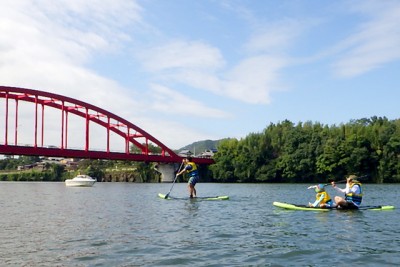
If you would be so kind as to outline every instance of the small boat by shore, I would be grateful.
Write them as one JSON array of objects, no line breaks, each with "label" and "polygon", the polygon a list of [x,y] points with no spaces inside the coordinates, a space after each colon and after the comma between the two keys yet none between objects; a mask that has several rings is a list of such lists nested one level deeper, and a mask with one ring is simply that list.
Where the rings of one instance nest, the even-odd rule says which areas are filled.
[{"label": "small boat by shore", "polygon": [[65,185],[68,187],[92,187],[96,181],[97,180],[87,175],[80,175],[82,174],[78,175],[72,179],[69,179],[65,180]]}]

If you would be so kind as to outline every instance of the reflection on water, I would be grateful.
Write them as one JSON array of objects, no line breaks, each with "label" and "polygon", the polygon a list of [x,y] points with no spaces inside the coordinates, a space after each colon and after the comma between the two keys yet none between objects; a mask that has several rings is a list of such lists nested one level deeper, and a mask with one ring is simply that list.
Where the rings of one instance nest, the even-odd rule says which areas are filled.
[{"label": "reflection on water", "polygon": [[[5,266],[164,266],[169,265],[186,266],[347,266],[348,262],[370,266],[390,266],[400,262],[400,248],[398,220],[398,210],[388,211],[340,211],[318,212],[288,211],[271,206],[273,201],[283,201],[293,203],[305,204],[315,197],[304,184],[197,184],[198,195],[230,195],[231,199],[227,201],[165,200],[156,197],[159,192],[168,192],[169,184],[141,184],[97,183],[93,188],[66,188],[63,183],[0,183],[0,240],[0,258]],[[400,185],[365,185],[365,205],[394,204],[399,203],[399,196],[395,193]],[[186,196],[186,184],[176,184],[172,193],[178,196]]]}]

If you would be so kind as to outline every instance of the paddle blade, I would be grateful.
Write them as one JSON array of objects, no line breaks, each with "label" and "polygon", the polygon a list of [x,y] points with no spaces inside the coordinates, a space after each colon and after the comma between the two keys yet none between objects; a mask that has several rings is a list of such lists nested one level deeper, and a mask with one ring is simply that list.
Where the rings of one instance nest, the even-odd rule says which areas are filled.
[{"label": "paddle blade", "polygon": [[169,197],[169,193],[167,193],[164,198],[165,199],[167,199]]}]

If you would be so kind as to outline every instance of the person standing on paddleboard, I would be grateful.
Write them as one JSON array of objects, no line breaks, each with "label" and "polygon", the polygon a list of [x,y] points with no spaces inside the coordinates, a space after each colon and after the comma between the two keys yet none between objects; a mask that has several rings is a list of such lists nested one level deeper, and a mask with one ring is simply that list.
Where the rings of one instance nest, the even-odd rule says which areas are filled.
[{"label": "person standing on paddleboard", "polygon": [[188,184],[188,189],[190,196],[190,198],[196,197],[196,191],[195,186],[196,184],[199,180],[199,173],[196,164],[192,161],[192,157],[188,157],[182,160],[185,165],[184,168],[178,174],[177,172],[177,176],[178,176],[186,172],[187,173],[189,177]]},{"label": "person standing on paddleboard", "polygon": [[344,189],[338,188],[335,183],[336,182],[331,182],[333,188],[340,192],[345,193],[345,198],[339,197],[340,196],[335,196],[336,207],[338,208],[345,209],[358,209],[362,201],[362,187],[361,183],[356,180],[356,176],[354,175],[350,175],[346,180],[346,188]]}]

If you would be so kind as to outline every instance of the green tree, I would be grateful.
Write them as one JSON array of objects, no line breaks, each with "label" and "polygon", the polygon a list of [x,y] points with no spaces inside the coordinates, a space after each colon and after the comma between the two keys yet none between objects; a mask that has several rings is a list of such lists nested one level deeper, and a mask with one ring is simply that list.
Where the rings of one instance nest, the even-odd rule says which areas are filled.
[{"label": "green tree", "polygon": [[234,164],[234,160],[238,153],[237,149],[237,145],[239,141],[236,139],[229,139],[221,142],[218,147],[218,152],[214,156],[215,164],[211,165],[210,168],[213,174],[214,180],[221,182],[235,182],[236,180],[234,175],[235,171]]},{"label": "green tree", "polygon": [[65,169],[64,165],[56,164],[52,164],[51,167],[51,174],[50,181],[62,181],[63,175],[64,171],[65,173]]}]

